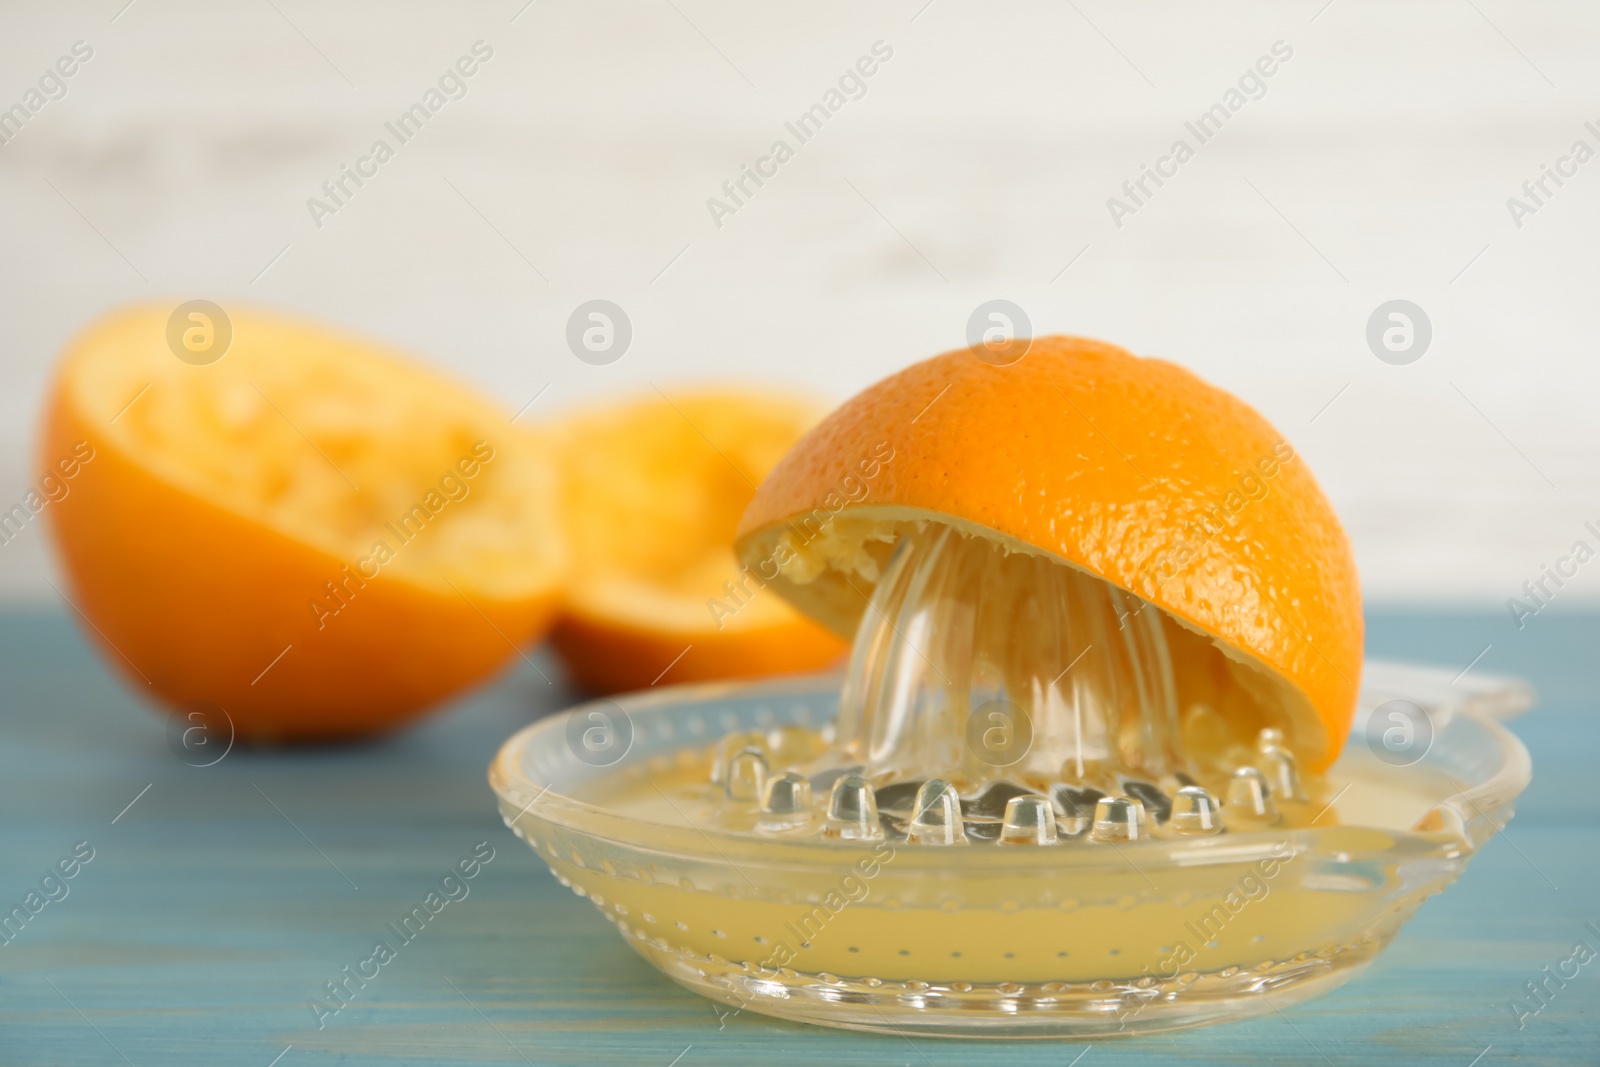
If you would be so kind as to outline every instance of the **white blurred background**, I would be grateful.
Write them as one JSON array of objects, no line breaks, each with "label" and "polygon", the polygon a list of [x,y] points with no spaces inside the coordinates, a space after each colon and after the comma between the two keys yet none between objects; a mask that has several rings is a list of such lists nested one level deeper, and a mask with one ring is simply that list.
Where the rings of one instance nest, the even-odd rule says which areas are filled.
[{"label": "white blurred background", "polygon": [[[323,4],[302,0],[101,0],[0,6],[0,109],[16,104],[78,40],[94,54],[0,149],[0,509],[25,493],[38,406],[56,352],[90,317],[123,300],[264,302],[374,334],[452,368],[517,409],[548,387],[525,418],[546,417],[596,394],[733,379],[805,387],[839,399],[906,363],[960,344],[975,306],[1002,297],[1025,308],[1036,332],[1084,333],[1178,361],[1254,403],[1298,446],[1345,517],[1371,601],[1503,603],[1600,519],[1596,350],[1600,160],[1583,167],[1517,227],[1505,202],[1581,139],[1600,151],[1599,6],[1479,0],[1400,3],[958,2],[753,4],[711,0]],[[1105,202],[1158,157],[1279,40],[1294,50],[1255,98],[1118,229]],[[593,297],[617,302],[633,322],[633,343],[620,362],[592,367],[566,348],[567,316]],[[1433,323],[1430,349],[1409,366],[1382,363],[1365,342],[1368,315],[1394,297],[1418,303]],[[480,39],[494,55],[403,147],[385,128]],[[43,528],[37,522],[0,551],[0,597],[52,598]],[[894,54],[806,145],[784,130],[880,40]],[[398,152],[319,228],[306,202],[381,137]],[[706,202],[782,137],[796,156],[718,228]],[[1560,591],[1563,605],[1600,599],[1599,566]]]}]

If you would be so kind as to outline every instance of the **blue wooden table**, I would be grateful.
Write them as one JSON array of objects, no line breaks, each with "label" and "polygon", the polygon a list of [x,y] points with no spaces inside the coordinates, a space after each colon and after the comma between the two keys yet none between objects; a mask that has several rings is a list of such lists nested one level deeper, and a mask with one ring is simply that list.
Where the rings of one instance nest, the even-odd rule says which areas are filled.
[{"label": "blue wooden table", "polygon": [[[1504,615],[1376,614],[1370,626],[1370,652],[1463,667],[1489,645],[1477,667],[1533,678],[1542,706],[1513,726],[1534,754],[1535,778],[1511,827],[1487,846],[1458,885],[1429,903],[1366,975],[1328,996],[1274,1017],[1165,1036],[1100,1043],[962,1043],[884,1038],[804,1027],[746,1014],[720,1022],[710,1003],[677,988],[637,958],[588,903],[569,894],[501,824],[483,775],[494,750],[514,730],[572,698],[526,666],[406,734],[369,746],[289,752],[234,751],[207,768],[173,754],[165,722],[107,672],[63,613],[15,610],[0,615],[0,908],[27,912],[0,936],[0,1065],[240,1065],[535,1064],[922,1064],[1376,1064],[1600,1064],[1600,958],[1581,968],[1538,1015],[1518,1020],[1508,1004],[1585,941],[1599,951],[1600,853],[1600,615],[1541,615],[1519,634]],[[391,932],[464,858],[475,877],[445,884],[451,897],[406,941]],[[346,978],[381,939],[400,947],[363,987]],[[336,1014],[325,983],[354,991]]]}]

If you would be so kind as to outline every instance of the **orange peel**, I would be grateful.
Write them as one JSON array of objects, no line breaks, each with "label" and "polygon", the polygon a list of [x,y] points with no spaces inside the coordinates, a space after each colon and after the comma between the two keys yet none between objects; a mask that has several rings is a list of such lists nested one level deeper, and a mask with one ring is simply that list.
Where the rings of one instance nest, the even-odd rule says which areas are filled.
[{"label": "orange peel", "polygon": [[764,589],[759,576],[739,569],[730,548],[733,531],[758,481],[822,412],[817,403],[751,390],[724,389],[651,396],[574,415],[556,429],[564,475],[563,509],[573,556],[569,595],[552,641],[578,682],[593,691],[614,692],[670,683],[804,671],[823,667],[841,656],[845,644]]},{"label": "orange peel", "polygon": [[82,443],[95,454],[48,513],[73,600],[108,659],[135,685],[180,712],[201,703],[219,706],[246,740],[294,742],[348,739],[393,729],[496,670],[551,624],[560,596],[566,556],[554,514],[558,482],[549,446],[459,384],[376,344],[258,310],[235,311],[230,348],[216,361],[196,366],[168,348],[169,307],[139,306],[117,311],[91,326],[67,348],[48,396],[37,462],[46,471]]},{"label": "orange peel", "polygon": [[[1020,362],[993,366],[975,349],[953,351],[911,366],[858,394],[822,421],[777,464],[751,501],[737,533],[737,552],[747,566],[772,572],[771,585],[801,611],[842,636],[853,633],[895,541],[912,523],[937,522],[1075,567],[1144,599],[1165,621],[1181,707],[1206,704],[1220,711],[1236,741],[1246,741],[1265,725],[1281,728],[1295,754],[1314,772],[1336,758],[1352,722],[1361,670],[1363,625],[1359,584],[1350,545],[1327,499],[1294,448],[1251,406],[1176,365],[1081,337],[1035,338]],[[890,453],[868,498],[841,499],[838,487],[860,477],[864,461]]]}]

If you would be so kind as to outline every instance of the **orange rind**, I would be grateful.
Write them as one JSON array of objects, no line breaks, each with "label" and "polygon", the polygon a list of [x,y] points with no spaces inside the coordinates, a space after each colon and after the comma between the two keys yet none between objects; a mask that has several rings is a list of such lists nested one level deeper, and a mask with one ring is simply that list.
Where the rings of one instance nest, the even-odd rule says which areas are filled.
[{"label": "orange rind", "polygon": [[[1035,338],[1021,361],[996,367],[972,350],[956,350],[914,365],[866,389],[823,420],[773,470],[752,501],[738,529],[739,557],[800,610],[841,636],[853,633],[896,540],[915,523],[938,523],[1000,543],[1010,552],[1042,554],[1132,593],[1161,612],[1172,653],[1180,707],[1206,705],[1222,713],[1235,743],[1247,743],[1263,727],[1279,728],[1307,768],[1320,771],[1336,758],[1351,723],[1361,671],[1363,624],[1359,583],[1348,539],[1326,498],[1292,444],[1249,405],[1176,365],[1079,337]],[[870,496],[857,500],[844,490],[880,464]]]},{"label": "orange rind", "polygon": [[46,471],[80,447],[93,451],[65,498],[48,509],[71,600],[109,660],[132,684],[181,714],[199,705],[220,708],[245,741],[298,742],[353,739],[390,730],[491,674],[549,626],[560,598],[565,552],[556,518],[557,476],[548,445],[458,383],[369,341],[262,311],[239,310],[231,317],[231,343],[220,359],[198,364],[168,346],[169,308],[140,306],[117,311],[91,326],[67,348],[47,400],[37,463]]},{"label": "orange rind", "polygon": [[572,416],[556,430],[564,475],[563,512],[572,549],[572,571],[567,602],[552,639],[576,681],[595,692],[614,692],[670,683],[814,670],[839,658],[844,642],[802,616],[737,565],[730,548],[733,531],[759,480],[821,414],[819,405],[751,390],[722,390],[653,396]]}]

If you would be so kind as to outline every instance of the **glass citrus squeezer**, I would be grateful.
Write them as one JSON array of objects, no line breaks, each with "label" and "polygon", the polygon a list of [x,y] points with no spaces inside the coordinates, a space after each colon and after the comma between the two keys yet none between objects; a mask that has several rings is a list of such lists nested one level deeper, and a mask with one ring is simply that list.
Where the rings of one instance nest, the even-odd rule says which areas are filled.
[{"label": "glass citrus squeezer", "polygon": [[[1294,692],[1271,683],[1245,649],[1219,644],[1155,586],[1109,580],[1104,567],[917,499],[927,471],[949,466],[912,458],[851,506],[832,507],[813,539],[789,518],[741,544],[769,596],[840,598],[839,575],[856,598],[853,648],[843,674],[662,689],[593,702],[524,729],[505,744],[489,773],[506,824],[671,979],[735,1010],[862,1030],[978,1038],[1098,1036],[1170,1030],[1279,1010],[1345,982],[1369,963],[1426,898],[1446,888],[1506,821],[1531,772],[1525,749],[1498,721],[1530,706],[1531,690],[1513,679],[1368,663],[1354,709],[1353,742],[1319,755]],[[802,441],[758,493],[839,448],[850,418],[876,420],[897,458],[951,430],[884,421],[883,389],[904,391],[913,409],[942,382],[983,400],[1053,383],[1090,428],[1030,427],[1024,411],[964,443],[998,456],[993,475],[1005,494],[1041,481],[1027,459],[1007,468],[1005,441],[1067,433],[1104,438],[1086,405],[1149,362],[1072,339],[1044,339],[1018,368],[952,352],[879,384]],[[1173,486],[1135,479],[1128,494],[1159,498]]]}]

